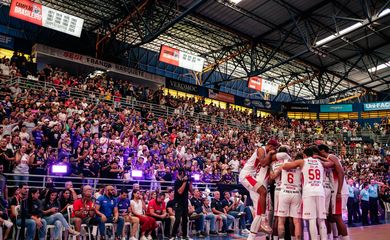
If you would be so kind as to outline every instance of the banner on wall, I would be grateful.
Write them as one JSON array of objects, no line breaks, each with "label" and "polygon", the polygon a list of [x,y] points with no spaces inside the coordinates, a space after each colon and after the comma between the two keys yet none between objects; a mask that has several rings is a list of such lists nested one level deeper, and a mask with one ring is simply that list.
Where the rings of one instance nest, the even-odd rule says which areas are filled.
[{"label": "banner on wall", "polygon": [[45,45],[39,44],[35,44],[33,47],[32,52],[37,58],[37,54],[41,54],[61,59],[85,65],[99,69],[101,69],[121,74],[151,81],[161,84],[165,84],[165,77],[160,76],[149,73],[132,68],[117,64],[109,62],[83,55],[50,47]]},{"label": "banner on wall", "polygon": [[209,90],[209,98],[225,102],[230,103],[234,103],[235,101],[234,95],[222,92],[217,91],[210,89]]},{"label": "banner on wall", "polygon": [[201,57],[187,53],[178,49],[173,48],[163,45],[162,45],[160,50],[159,61],[176,66],[195,71],[200,72],[202,72],[205,59]]},{"label": "banner on wall", "polygon": [[330,113],[337,112],[352,112],[352,104],[329,104],[327,105],[320,105],[320,112]]},{"label": "banner on wall", "polygon": [[0,34],[0,46],[3,47],[10,49],[13,49],[14,45],[14,38],[12,37]]},{"label": "banner on wall", "polygon": [[364,111],[368,111],[385,110],[389,110],[390,108],[390,101],[386,101],[388,102],[381,102],[365,103],[363,104],[364,108]]},{"label": "banner on wall", "polygon": [[167,88],[176,90],[189,93],[198,95],[199,93],[199,86],[192,84],[175,80],[170,78],[166,78],[166,82],[165,87]]},{"label": "banner on wall", "polygon": [[251,76],[248,80],[248,88],[255,89],[253,90],[259,91],[270,94],[275,95],[277,95],[279,90],[279,84],[271,81],[265,80],[260,77],[256,76],[252,77]]},{"label": "banner on wall", "polygon": [[41,26],[45,27],[68,34],[73,36],[80,37],[84,22],[84,20],[80,18],[57,10],[44,6],[41,4],[27,0],[12,0],[9,14],[10,16]]}]

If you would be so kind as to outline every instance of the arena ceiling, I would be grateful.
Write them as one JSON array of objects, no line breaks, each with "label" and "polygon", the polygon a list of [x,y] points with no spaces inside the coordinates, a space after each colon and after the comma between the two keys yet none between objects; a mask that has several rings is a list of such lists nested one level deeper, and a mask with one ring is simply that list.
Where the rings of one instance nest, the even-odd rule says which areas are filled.
[{"label": "arena ceiling", "polygon": [[[248,76],[259,76],[281,83],[282,91],[289,94],[294,98],[316,99],[341,98],[387,91],[390,87],[390,1],[384,0],[254,0],[180,0],[176,1],[164,0],[45,0],[39,2],[45,5],[80,17],[85,19],[85,30],[100,33],[101,41],[99,46],[107,43],[107,39],[114,38],[130,45],[127,50],[139,46],[158,52],[162,43],[206,58],[207,63],[203,74],[195,74],[198,83],[211,87],[221,85],[231,87],[242,87]],[[208,76],[214,71],[224,73],[220,79],[212,82]],[[247,93],[255,93],[247,89]]]}]

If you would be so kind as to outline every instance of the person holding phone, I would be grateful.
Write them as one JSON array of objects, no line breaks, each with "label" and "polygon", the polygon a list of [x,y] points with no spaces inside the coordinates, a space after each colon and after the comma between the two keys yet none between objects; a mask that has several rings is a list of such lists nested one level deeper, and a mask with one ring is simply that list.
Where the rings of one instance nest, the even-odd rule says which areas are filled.
[{"label": "person holding phone", "polygon": [[58,239],[62,230],[62,228],[65,228],[69,233],[73,235],[78,236],[80,233],[76,231],[71,228],[70,227],[63,215],[59,212],[60,208],[60,205],[58,199],[58,194],[56,190],[52,189],[51,189],[46,196],[46,197],[43,203],[43,219],[45,219],[47,224],[49,225],[53,225],[55,226],[54,231],[54,239]]}]

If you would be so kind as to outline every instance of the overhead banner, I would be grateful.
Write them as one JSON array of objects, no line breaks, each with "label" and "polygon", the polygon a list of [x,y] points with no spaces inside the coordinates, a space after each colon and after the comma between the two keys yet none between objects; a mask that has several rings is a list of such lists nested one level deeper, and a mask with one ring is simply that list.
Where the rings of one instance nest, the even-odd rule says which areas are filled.
[{"label": "overhead banner", "polygon": [[9,15],[16,18],[38,25],[78,37],[80,37],[84,21],[84,20],[78,17],[56,10],[28,0],[13,0],[11,3]]},{"label": "overhead banner", "polygon": [[210,89],[209,90],[209,98],[210,98],[221,101],[230,103],[234,103],[235,101],[234,95],[222,92],[217,91]]},{"label": "overhead banner", "polygon": [[174,80],[170,78],[167,78],[165,87],[171,89],[194,94],[198,95],[199,93],[199,86],[192,84]]},{"label": "overhead banner", "polygon": [[279,84],[274,82],[262,79],[261,77],[256,76],[254,77],[250,77],[248,80],[248,88],[255,89],[253,90],[259,91],[270,94],[275,95],[277,95],[279,90]]},{"label": "overhead banner", "polygon": [[162,44],[160,51],[159,61],[176,66],[184,68],[195,71],[200,72],[203,70],[203,67],[205,60],[204,58],[184,52],[180,50],[163,45]]},{"label": "overhead banner", "polygon": [[117,73],[138,78],[147,80],[155,82],[161,84],[165,84],[165,77],[160,76],[152,74],[132,68],[117,64],[101,60],[87,56],[46,46],[47,45],[35,44],[33,47],[32,51],[36,58],[36,54],[41,54],[77,63],[82,64],[99,69],[106,70]]},{"label": "overhead banner", "polygon": [[0,34],[0,46],[3,47],[10,49],[13,49],[14,45],[14,38],[12,37]]},{"label": "overhead banner", "polygon": [[335,112],[352,112],[352,104],[330,104],[328,105],[320,105],[320,112],[330,113]]},{"label": "overhead banner", "polygon": [[364,108],[364,111],[368,111],[383,110],[389,110],[390,108],[390,101],[386,101],[388,102],[381,102],[365,103],[363,104]]}]

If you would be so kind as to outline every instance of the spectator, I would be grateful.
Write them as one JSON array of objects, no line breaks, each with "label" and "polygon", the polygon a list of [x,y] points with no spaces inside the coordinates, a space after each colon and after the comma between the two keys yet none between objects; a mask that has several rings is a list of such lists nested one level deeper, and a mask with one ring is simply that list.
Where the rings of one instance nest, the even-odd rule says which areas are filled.
[{"label": "spectator", "polygon": [[113,186],[109,185],[105,186],[104,195],[99,197],[96,201],[95,210],[96,208],[96,213],[99,217],[99,231],[102,236],[106,237],[106,232],[105,223],[117,223],[116,234],[116,240],[120,240],[122,235],[124,224],[124,219],[121,217],[119,215],[117,203],[117,199],[114,198],[115,190]]},{"label": "spectator", "polygon": [[73,235],[77,236],[81,233],[75,231],[71,228],[70,227],[63,215],[59,212],[60,208],[58,200],[58,193],[54,190],[50,190],[46,196],[46,197],[43,203],[43,219],[46,221],[47,225],[53,225],[55,226],[54,231],[54,239],[58,239],[63,228]]},{"label": "spectator", "polygon": [[[118,208],[119,214],[124,220],[126,222],[128,222],[132,224],[131,228],[130,239],[131,240],[137,240],[136,235],[139,229],[139,219],[131,214],[131,210],[130,201],[128,197],[128,193],[124,190],[122,190],[117,200],[118,204]],[[122,236],[126,236],[124,232]]]},{"label": "spectator", "polygon": [[[41,203],[39,199],[39,193],[38,189],[30,189],[28,193],[27,204],[26,219],[27,233],[27,239],[33,239],[35,234],[35,228],[38,229],[38,236],[39,240],[45,240],[46,238],[46,233],[47,225],[46,220],[42,218],[43,216],[42,208]],[[33,224],[29,224],[28,225],[27,220],[30,219],[35,223]],[[23,204],[22,206],[22,215],[23,213]],[[28,234],[30,233],[31,235]]]},{"label": "spectator", "polygon": [[5,227],[6,230],[5,231],[3,235],[3,239],[8,239],[9,234],[13,226],[13,223],[7,219],[9,219],[8,215],[7,202],[7,201],[2,198],[0,198],[0,227]]},{"label": "spectator", "polygon": [[156,198],[151,200],[148,205],[147,211],[147,215],[148,215],[152,217],[157,221],[161,221],[165,227],[164,231],[165,235],[164,237],[169,238],[170,238],[170,223],[171,225],[170,219],[166,211],[166,206],[164,201],[165,195],[164,193],[159,193]]},{"label": "spectator", "polygon": [[151,234],[151,232],[157,228],[157,225],[155,219],[151,217],[145,215],[146,209],[147,211],[146,206],[140,194],[139,190],[135,189],[134,188],[132,192],[131,203],[131,208],[133,215],[140,219],[139,220],[141,225],[141,236],[140,240],[148,240],[152,239]]},{"label": "spectator", "polygon": [[[361,204],[362,214],[362,222],[363,226],[369,225],[368,219],[369,203],[369,185],[368,183],[364,183],[363,186],[363,188],[360,193]],[[373,220],[371,219],[370,219],[371,221]]]},{"label": "spectator", "polygon": [[224,193],[224,198],[222,201],[224,208],[226,214],[228,218],[232,218],[233,222],[235,217],[240,219],[239,224],[239,228],[241,232],[245,234],[249,234],[251,232],[246,228],[245,217],[244,206],[240,199],[239,195],[234,196],[232,201],[229,191]]},{"label": "spectator", "polygon": [[231,217],[226,216],[228,215],[225,211],[226,211],[224,204],[221,200],[220,197],[220,193],[219,191],[215,191],[214,194],[214,199],[213,199],[211,204],[211,208],[214,214],[220,216],[222,219],[223,224],[222,229],[222,234],[224,234],[234,232],[234,231],[229,229],[229,228],[233,223],[234,219],[235,218],[229,215],[229,216]]}]

